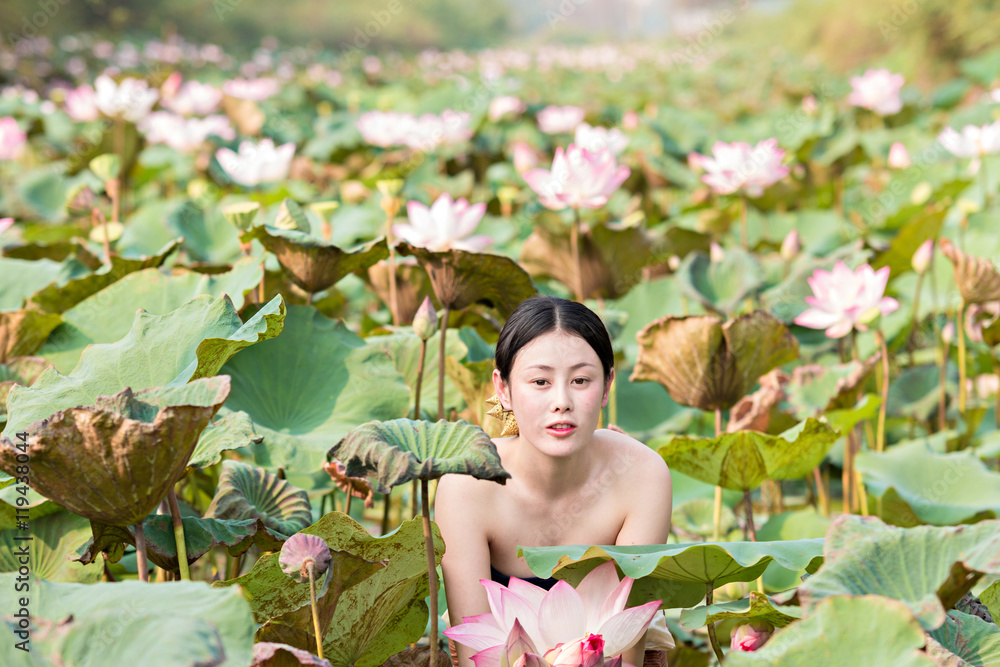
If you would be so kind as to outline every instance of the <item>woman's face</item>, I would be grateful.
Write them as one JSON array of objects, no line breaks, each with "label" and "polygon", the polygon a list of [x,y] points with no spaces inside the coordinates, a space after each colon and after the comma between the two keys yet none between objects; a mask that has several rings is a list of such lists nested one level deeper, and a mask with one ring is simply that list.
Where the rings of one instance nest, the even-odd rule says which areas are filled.
[{"label": "woman's face", "polygon": [[517,352],[507,385],[502,384],[499,370],[495,370],[493,380],[504,407],[514,411],[520,433],[541,451],[552,456],[565,456],[580,450],[589,443],[598,424],[600,409],[607,403],[608,397],[599,356],[582,337],[562,331],[552,331],[536,338]]}]

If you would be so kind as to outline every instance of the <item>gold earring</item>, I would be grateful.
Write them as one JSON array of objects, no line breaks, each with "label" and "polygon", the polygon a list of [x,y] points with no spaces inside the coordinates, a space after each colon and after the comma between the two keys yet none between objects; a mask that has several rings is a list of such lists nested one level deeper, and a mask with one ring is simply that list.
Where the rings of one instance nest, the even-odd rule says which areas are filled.
[{"label": "gold earring", "polygon": [[519,431],[517,423],[512,410],[508,410],[503,408],[498,395],[496,394],[484,402],[492,407],[486,414],[496,419],[501,422],[501,430],[500,437],[506,437],[519,435]]}]

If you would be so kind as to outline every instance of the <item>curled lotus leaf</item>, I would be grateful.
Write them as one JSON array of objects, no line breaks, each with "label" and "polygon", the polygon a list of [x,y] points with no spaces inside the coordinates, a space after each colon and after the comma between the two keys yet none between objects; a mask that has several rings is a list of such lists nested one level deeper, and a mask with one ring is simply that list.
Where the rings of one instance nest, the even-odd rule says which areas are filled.
[{"label": "curled lotus leaf", "polygon": [[[807,617],[790,625],[771,636],[764,646],[753,652],[732,651],[728,654],[726,663],[735,667],[764,665],[783,667],[832,664],[855,665],[891,665],[895,667],[934,667],[935,663],[920,650],[926,642],[924,632],[906,608],[898,602],[873,595],[855,597],[838,597],[825,600]],[[858,641],[863,638],[878,638],[873,641]]]},{"label": "curled lotus leaf", "polygon": [[339,460],[345,464],[347,475],[353,477],[372,476],[377,493],[388,493],[392,487],[417,479],[429,480],[448,474],[466,474],[503,484],[511,477],[502,467],[496,448],[489,436],[479,427],[460,420],[456,422],[441,420],[435,423],[405,419],[386,421],[371,421],[351,431],[328,452],[328,460]]},{"label": "curled lotus leaf", "polygon": [[[582,287],[585,298],[619,298],[643,278],[642,269],[655,261],[655,241],[644,228],[636,226],[617,226],[597,225],[582,229],[579,239]],[[554,278],[570,288],[575,284],[576,266],[570,251],[569,230],[562,227],[558,232],[539,226],[522,246],[518,263],[534,278]]]},{"label": "curled lotus leaf", "polygon": [[950,610],[942,627],[929,631],[927,652],[940,667],[966,667],[970,665],[993,665],[1000,664],[1000,627],[977,617],[957,610]]},{"label": "curled lotus leaf", "polygon": [[[694,498],[681,503],[672,510],[672,528],[685,537],[694,536],[704,538],[713,534],[714,530],[714,500],[709,498]],[[719,534],[727,534],[737,526],[737,520],[731,508],[724,503],[721,509]]]},{"label": "curled lotus leaf", "polygon": [[967,254],[955,246],[950,240],[942,238],[939,243],[940,250],[952,263],[954,270],[955,283],[965,303],[970,304],[984,303],[1000,299],[1000,272],[994,264],[988,259]]},{"label": "curled lotus leaf", "polygon": [[842,364],[806,364],[795,367],[788,382],[783,385],[785,396],[796,418],[801,419],[817,415],[828,410],[852,407],[855,403],[858,389],[869,376],[881,357],[881,353],[877,352],[863,361],[852,361]]},{"label": "curled lotus leaf", "polygon": [[495,309],[504,318],[508,317],[521,302],[536,293],[530,277],[517,263],[506,257],[454,249],[440,252],[435,252],[403,242],[398,244],[397,250],[401,255],[415,256],[430,278],[434,293],[440,303],[451,310],[460,310],[477,303]]},{"label": "curled lotus leaf", "polygon": [[288,667],[296,665],[301,665],[305,667],[333,667],[330,662],[306,651],[286,644],[271,642],[256,642],[254,646],[253,661],[249,667]]},{"label": "curled lotus leaf", "polygon": [[18,357],[35,353],[45,342],[51,332],[57,328],[62,322],[61,317],[56,314],[43,312],[33,305],[16,311],[0,312],[0,363]]},{"label": "curled lotus leaf", "polygon": [[128,387],[114,396],[98,396],[95,405],[65,409],[27,427],[27,452],[20,452],[7,437],[0,438],[0,468],[12,475],[16,471],[18,454],[27,453],[31,462],[30,486],[42,495],[86,518],[117,526],[131,525],[141,521],[153,511],[183,474],[201,433],[229,395],[230,381],[229,376],[215,376],[172,387],[157,387],[134,392]]},{"label": "curled lotus leaf", "polygon": [[24,356],[10,359],[6,364],[0,364],[0,423],[7,420],[6,403],[7,396],[15,384],[30,386],[51,363],[40,357]]},{"label": "curled lotus leaf", "polygon": [[689,631],[702,627],[708,623],[713,623],[731,618],[736,618],[745,621],[764,620],[779,628],[786,626],[802,617],[801,608],[793,606],[778,606],[771,598],[752,590],[748,598],[705,606],[703,605],[682,611],[680,621],[682,627]]},{"label": "curled lotus leaf", "polygon": [[[734,490],[746,491],[757,487],[766,479],[797,479],[806,475],[821,462],[840,435],[827,422],[811,418],[778,435],[771,435],[753,431],[725,433],[713,438],[675,437],[658,446],[658,451],[671,468],[707,483]],[[659,444],[655,439],[650,445],[655,447]]]},{"label": "curled lotus leaf", "polygon": [[235,520],[261,519],[266,527],[287,537],[310,525],[312,520],[310,503],[306,492],[281,479],[277,475],[251,465],[231,460],[223,461],[217,493],[205,513],[206,518],[214,518]]},{"label": "curled lotus leaf", "polygon": [[639,345],[638,360],[630,377],[631,381],[656,381],[663,385],[676,402],[705,410],[728,409],[748,393],[762,375],[798,356],[798,344],[787,327],[771,314],[764,311],[755,312],[726,321],[712,315],[681,317],[669,316],[656,320],[645,327],[636,335]]},{"label": "curled lotus leaf", "polygon": [[824,546],[825,563],[820,571],[807,579],[798,589],[799,600],[808,614],[824,600],[834,596],[855,595],[878,595],[901,601],[925,629],[934,630],[945,621],[946,613],[972,586],[984,574],[1000,574],[1000,520],[983,521],[976,524],[951,527],[919,526],[907,529],[888,526],[877,518],[843,515],[835,519],[828,532]]},{"label": "curled lotus leaf", "polygon": [[723,258],[713,261],[708,254],[698,251],[689,253],[681,263],[676,272],[677,281],[685,292],[707,309],[720,315],[727,316],[737,310],[744,299],[763,286],[765,277],[763,268],[754,256],[738,248],[725,249]]},{"label": "curled lotus leaf", "polygon": [[265,226],[257,226],[241,234],[240,240],[245,243],[255,239],[259,240],[268,251],[274,253],[286,274],[297,286],[310,293],[316,293],[331,287],[347,274],[367,268],[379,261],[388,257],[388,247],[383,237],[350,251],[331,244],[298,229],[283,229]]},{"label": "curled lotus leaf", "polygon": [[[395,267],[396,277],[396,294],[398,310],[398,321],[402,325],[411,323],[424,298],[432,296],[433,292],[429,277],[423,267],[415,263],[409,264],[397,260]],[[389,282],[390,276],[388,261],[380,261],[367,268],[361,275],[387,307],[391,307]]]}]

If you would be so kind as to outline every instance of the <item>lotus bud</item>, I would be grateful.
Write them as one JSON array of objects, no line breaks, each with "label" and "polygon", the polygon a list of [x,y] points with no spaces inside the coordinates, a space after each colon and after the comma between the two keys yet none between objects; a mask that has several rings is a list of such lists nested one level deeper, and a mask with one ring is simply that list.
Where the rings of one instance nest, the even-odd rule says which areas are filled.
[{"label": "lotus bud", "polygon": [[0,236],[11,227],[14,223],[14,218],[9,217],[7,218],[0,218]]},{"label": "lotus bud", "polygon": [[103,154],[92,159],[89,164],[91,170],[101,181],[106,183],[117,178],[119,174],[121,165],[120,156],[113,154]]},{"label": "lotus bud", "polygon": [[757,620],[741,625],[734,629],[731,636],[731,650],[736,651],[756,651],[762,647],[774,632],[774,626],[769,622],[761,620]]},{"label": "lotus bud", "polygon": [[928,239],[919,246],[912,258],[911,263],[914,270],[920,275],[924,274],[928,268],[933,257],[934,243],[933,239]]},{"label": "lotus bud", "polygon": [[280,551],[279,564],[283,572],[301,583],[309,580],[309,565],[313,566],[314,576],[318,578],[330,567],[332,559],[328,545],[323,539],[317,536],[301,533],[296,533],[285,542]]},{"label": "lotus bud", "polygon": [[721,245],[720,245],[714,241],[710,243],[710,256],[711,262],[715,263],[722,262],[725,258],[725,253]]},{"label": "lotus bud", "polygon": [[954,324],[952,321],[948,321],[944,326],[941,333],[942,341],[947,345],[951,345],[955,341],[956,333],[956,329]]},{"label": "lotus bud", "polygon": [[435,309],[429,297],[425,298],[415,315],[412,323],[414,331],[421,340],[426,341],[430,339],[438,329],[438,321]]},{"label": "lotus bud", "polygon": [[802,99],[801,106],[803,111],[808,115],[813,116],[818,110],[818,103],[816,99],[813,95],[808,95]]},{"label": "lotus bud", "polygon": [[175,71],[165,78],[160,87],[161,96],[168,98],[172,97],[177,94],[182,85],[183,77],[180,72]]},{"label": "lotus bud", "polygon": [[520,174],[537,166],[539,161],[536,152],[531,146],[524,142],[516,142],[512,144],[513,162],[516,172]]},{"label": "lotus bud", "polygon": [[261,207],[260,203],[251,201],[232,203],[222,208],[222,212],[227,221],[240,230],[244,231],[250,229],[254,219]]},{"label": "lotus bud", "polygon": [[784,261],[789,262],[801,252],[801,243],[797,230],[793,229],[786,236],[781,244],[780,255]]},{"label": "lotus bud", "polygon": [[668,266],[671,271],[676,271],[679,267],[681,262],[681,258],[677,255],[671,255],[667,261]]},{"label": "lotus bud", "polygon": [[888,166],[895,169],[905,169],[911,166],[912,162],[909,154],[906,148],[902,143],[897,141],[891,145],[888,158]]},{"label": "lotus bud", "polygon": [[623,115],[622,122],[623,127],[628,130],[634,130],[638,128],[639,124],[639,116],[637,112],[633,110],[629,110]]},{"label": "lotus bud", "polygon": [[360,181],[354,180],[348,180],[341,183],[340,190],[341,197],[343,201],[352,204],[357,204],[366,200],[369,194],[369,190]]}]

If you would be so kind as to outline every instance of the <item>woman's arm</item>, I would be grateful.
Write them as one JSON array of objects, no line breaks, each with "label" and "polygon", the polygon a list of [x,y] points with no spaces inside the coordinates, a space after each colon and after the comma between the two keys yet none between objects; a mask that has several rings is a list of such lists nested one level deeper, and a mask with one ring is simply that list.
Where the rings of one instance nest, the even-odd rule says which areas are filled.
[{"label": "woman's arm", "polygon": [[[483,485],[489,483],[480,481],[464,475],[445,475],[439,481],[435,499],[435,520],[445,542],[445,552],[441,562],[451,625],[460,625],[464,617],[490,612],[487,594],[479,579],[490,579],[490,550],[486,531],[487,523],[484,508]],[[472,667],[472,649],[456,643],[460,667]]]}]

